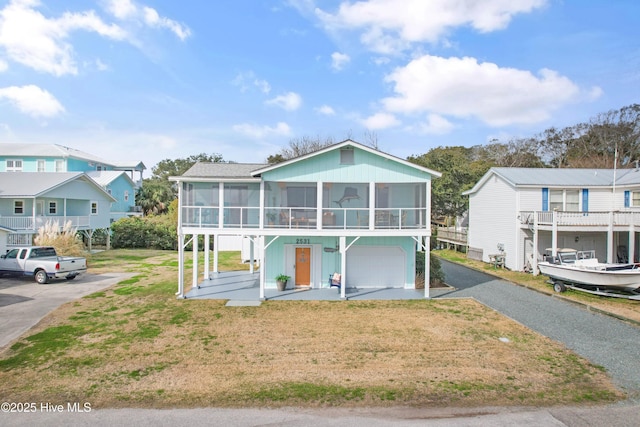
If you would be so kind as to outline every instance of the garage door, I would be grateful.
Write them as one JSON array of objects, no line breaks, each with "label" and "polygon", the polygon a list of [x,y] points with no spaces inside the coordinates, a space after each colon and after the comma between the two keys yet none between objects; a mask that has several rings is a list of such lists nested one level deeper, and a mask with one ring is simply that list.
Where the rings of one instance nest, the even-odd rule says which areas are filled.
[{"label": "garage door", "polygon": [[405,283],[405,276],[406,254],[402,248],[397,246],[352,246],[347,252],[347,261],[346,265],[347,277],[347,287],[404,287]]}]

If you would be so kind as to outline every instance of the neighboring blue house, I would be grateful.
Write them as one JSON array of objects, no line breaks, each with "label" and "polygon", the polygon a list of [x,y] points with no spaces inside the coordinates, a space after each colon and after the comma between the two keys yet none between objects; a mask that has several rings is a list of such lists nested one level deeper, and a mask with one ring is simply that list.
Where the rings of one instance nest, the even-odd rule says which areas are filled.
[{"label": "neighboring blue house", "polygon": [[110,162],[79,150],[55,144],[0,143],[0,172],[86,172],[117,200],[111,207],[113,221],[124,216],[135,216],[142,215],[141,209],[135,205],[135,191],[142,185],[143,173],[146,168],[142,162]]},{"label": "neighboring blue house", "polygon": [[[11,173],[20,173],[25,181],[40,180],[29,175],[42,174],[53,177],[55,173],[66,174],[81,174],[106,193],[110,204],[100,207],[99,218],[106,216],[109,220],[106,224],[94,217],[91,224],[82,224],[77,227],[90,237],[93,231],[100,228],[108,229],[111,222],[125,216],[142,216],[141,209],[135,205],[135,191],[142,185],[143,173],[146,168],[142,162],[110,162],[79,150],[55,144],[0,143],[0,194],[5,195],[18,178]],[[43,199],[47,193],[46,188],[38,188],[40,193],[26,194],[26,200],[36,200],[32,207],[25,207],[26,211],[22,215],[31,217],[31,222],[16,222],[24,225],[15,229],[6,223],[16,224],[15,218],[7,218],[5,212],[0,219],[0,226],[4,225],[16,231],[9,236],[9,245],[31,243],[28,239],[37,229],[38,217],[48,215],[48,199]],[[87,195],[80,193],[68,193],[61,196],[66,200],[79,200]],[[60,177],[51,178],[51,189],[58,183]],[[64,186],[68,191],[72,191],[77,187],[74,185]],[[93,200],[87,198],[84,203],[89,206]],[[57,205],[55,215],[59,215],[60,210]],[[88,210],[79,216],[89,215]],[[8,215],[15,216],[14,212]]]},{"label": "neighboring blue house", "polygon": [[135,184],[127,173],[123,171],[91,171],[85,173],[97,183],[109,194],[117,200],[111,204],[111,222],[124,217],[137,216],[142,216],[142,211],[139,206],[135,206]]},{"label": "neighboring blue house", "polygon": [[98,229],[109,229],[111,220],[110,205],[116,200],[83,172],[45,172],[39,173],[17,172],[0,172],[0,227],[11,230],[8,236],[7,246],[22,245],[29,245],[33,243],[33,238],[40,228],[48,222],[55,222],[62,228],[69,220],[72,226],[85,235],[89,242],[94,231]]},{"label": "neighboring blue house", "polygon": [[[207,163],[197,163],[182,176],[169,178],[179,186],[179,297],[184,295],[184,252],[186,236],[190,236],[194,251],[193,286],[198,286],[198,237],[203,235],[206,248],[214,238],[213,272],[217,272],[217,242],[220,236],[245,236],[252,242],[252,253],[257,254],[260,266],[260,297],[264,298],[264,288],[276,288],[276,275],[287,274],[296,287],[329,288],[328,278],[335,272],[341,275],[341,297],[345,298],[346,287],[393,287],[409,289],[415,288],[416,251],[425,249],[426,274],[425,296],[429,296],[429,256],[431,180],[441,174],[350,140],[346,140],[312,153],[274,165]],[[205,251],[204,277],[209,278],[208,251]]]}]

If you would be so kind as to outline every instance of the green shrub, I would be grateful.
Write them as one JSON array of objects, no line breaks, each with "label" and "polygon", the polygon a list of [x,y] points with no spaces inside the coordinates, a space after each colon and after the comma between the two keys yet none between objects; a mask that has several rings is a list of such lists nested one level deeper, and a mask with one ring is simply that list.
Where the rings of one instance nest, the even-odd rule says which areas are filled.
[{"label": "green shrub", "polygon": [[[444,273],[442,272],[440,260],[432,254],[430,254],[430,284],[439,284],[444,282]],[[425,267],[425,256],[424,252],[416,252],[416,277],[424,277]],[[422,278],[422,286],[424,286],[424,281]],[[415,280],[418,282],[418,279]]]},{"label": "green shrub", "polygon": [[177,240],[176,225],[170,222],[171,219],[165,215],[157,216],[122,218],[115,222],[111,225],[112,233],[112,248],[140,248],[170,250],[176,250],[178,246]]}]

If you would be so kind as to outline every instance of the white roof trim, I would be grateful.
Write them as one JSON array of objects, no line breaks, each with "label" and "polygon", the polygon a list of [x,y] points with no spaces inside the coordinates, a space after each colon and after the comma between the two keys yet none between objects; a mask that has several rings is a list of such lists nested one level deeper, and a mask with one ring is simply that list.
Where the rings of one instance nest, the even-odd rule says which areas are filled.
[{"label": "white roof trim", "polygon": [[387,159],[413,168],[429,174],[436,177],[441,177],[441,173],[418,165],[394,156],[356,142],[352,140],[348,139],[342,142],[328,146],[322,149],[291,159],[272,165],[266,167],[252,172],[253,177],[261,174],[290,164],[292,164],[331,151],[345,147],[352,146]]}]

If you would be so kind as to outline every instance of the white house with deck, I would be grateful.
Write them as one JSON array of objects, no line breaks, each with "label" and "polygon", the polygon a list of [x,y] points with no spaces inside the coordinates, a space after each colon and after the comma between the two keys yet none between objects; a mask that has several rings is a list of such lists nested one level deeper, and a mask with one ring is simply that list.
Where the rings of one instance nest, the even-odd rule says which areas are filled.
[{"label": "white house with deck", "polygon": [[[251,250],[260,264],[260,298],[264,298],[265,288],[276,288],[276,275],[287,274],[296,287],[317,288],[331,287],[328,278],[337,272],[340,276],[340,292],[343,299],[347,287],[391,287],[415,289],[416,252],[425,249],[425,297],[429,296],[429,256],[431,181],[439,173],[352,141],[347,140],[309,154],[277,164],[198,163],[183,175],[171,178],[179,187],[179,275],[178,296],[184,296],[184,247],[190,242],[193,247],[194,264],[192,286],[197,287],[201,278],[198,274],[200,263],[204,262],[204,280],[218,270],[218,240],[223,236],[243,236],[251,241]],[[213,266],[209,257],[209,250],[204,251],[204,261],[199,259],[198,240],[201,235],[207,250],[214,239]]]},{"label": "white house with deck", "polygon": [[464,193],[469,196],[469,219],[468,238],[469,256],[488,262],[496,255],[503,253],[506,267],[513,270],[537,272],[537,263],[547,251],[554,253],[559,248],[572,248],[578,250],[595,250],[598,258],[610,262],[639,260],[638,232],[640,228],[640,169],[563,169],[541,168],[491,168],[476,184],[472,189]]}]

